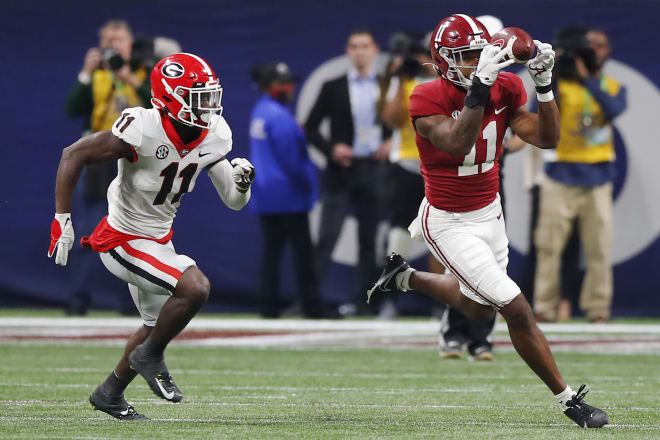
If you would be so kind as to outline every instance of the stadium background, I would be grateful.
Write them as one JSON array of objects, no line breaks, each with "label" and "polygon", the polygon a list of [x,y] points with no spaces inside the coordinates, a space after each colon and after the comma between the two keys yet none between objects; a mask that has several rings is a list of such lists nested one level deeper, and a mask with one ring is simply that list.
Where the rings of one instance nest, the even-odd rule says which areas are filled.
[{"label": "stadium background", "polygon": [[[507,25],[520,25],[541,41],[550,41],[554,29],[575,22],[602,29],[610,36],[614,59],[645,77],[652,91],[638,100],[629,100],[629,111],[635,111],[630,123],[657,113],[660,64],[655,47],[660,35],[657,25],[660,5],[653,1],[620,2],[606,1],[514,1],[510,2],[408,1],[372,1],[352,2],[340,0],[329,3],[290,1],[225,1],[213,3],[116,1],[112,3],[80,2],[28,2],[6,1],[0,5],[0,40],[3,44],[2,132],[3,157],[0,179],[0,306],[17,304],[63,306],[69,295],[74,274],[46,259],[49,228],[54,209],[53,184],[61,149],[79,138],[81,121],[66,118],[63,101],[81,66],[86,49],[97,44],[97,30],[108,18],[128,19],[136,34],[169,36],[179,41],[184,50],[204,56],[217,71],[224,88],[224,114],[234,132],[234,156],[248,156],[248,114],[258,94],[250,85],[249,72],[254,63],[276,59],[286,60],[303,79],[324,62],[343,53],[347,33],[358,24],[370,26],[383,50],[391,33],[398,30],[430,30],[440,18],[455,12],[497,15]],[[260,252],[260,235],[256,217],[247,211],[235,213],[223,207],[209,181],[202,176],[195,192],[187,195],[174,225],[176,249],[195,258],[212,282],[213,291],[209,308],[228,310],[249,310],[256,306],[257,269]],[[642,234],[642,246],[615,263],[614,315],[660,315],[660,244],[653,192],[660,182],[658,175],[631,168],[634,163],[654,164],[654,157],[643,155],[659,141],[651,135],[640,143],[621,138],[617,149],[621,153],[619,190],[633,176],[642,183],[631,205],[626,205],[626,228],[623,236]],[[108,308],[128,299],[125,287],[117,289],[106,270],[99,270],[94,306]],[[340,302],[353,278],[351,269],[337,264],[322,291],[328,300]],[[525,255],[513,248],[509,272],[519,278]],[[284,276],[284,293],[293,297],[293,276]],[[411,300],[409,310],[422,311],[429,303]],[[509,207],[509,227],[516,215]],[[90,231],[76,230],[77,239]],[[652,135],[654,126],[645,126]]]}]

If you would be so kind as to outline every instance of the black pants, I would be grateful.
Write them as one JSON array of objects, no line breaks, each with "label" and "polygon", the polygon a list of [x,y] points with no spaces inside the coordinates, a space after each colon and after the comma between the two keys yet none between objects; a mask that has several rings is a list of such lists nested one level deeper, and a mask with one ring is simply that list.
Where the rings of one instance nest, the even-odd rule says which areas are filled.
[{"label": "black pants", "polygon": [[467,318],[459,311],[450,307],[446,308],[441,329],[441,333],[446,343],[453,341],[460,343],[461,345],[466,344],[470,354],[474,354],[475,350],[480,347],[487,347],[492,351],[492,341],[491,334],[493,330],[495,322],[495,315],[490,323],[486,324],[482,324],[472,321]]},{"label": "black pants", "polygon": [[358,243],[359,247],[358,268],[358,282],[351,300],[359,307],[365,304],[367,291],[379,276],[379,271],[375,261],[376,249],[375,239],[378,224],[382,217],[382,204],[387,165],[368,159],[355,161],[350,168],[341,170],[327,169],[324,175],[321,220],[316,262],[318,273],[322,276],[327,270],[331,261],[331,256],[335,246],[347,212],[353,207],[358,223]]},{"label": "black pants", "polygon": [[313,249],[311,242],[308,215],[307,211],[297,213],[289,213],[261,215],[260,220],[264,237],[264,245],[260,276],[260,290],[261,300],[260,311],[263,316],[272,317],[278,316],[280,311],[279,296],[280,274],[280,266],[285,244],[289,241],[293,248],[299,295],[302,305],[302,311],[305,316],[315,316],[321,313],[321,303],[319,295],[317,278],[314,266]]}]

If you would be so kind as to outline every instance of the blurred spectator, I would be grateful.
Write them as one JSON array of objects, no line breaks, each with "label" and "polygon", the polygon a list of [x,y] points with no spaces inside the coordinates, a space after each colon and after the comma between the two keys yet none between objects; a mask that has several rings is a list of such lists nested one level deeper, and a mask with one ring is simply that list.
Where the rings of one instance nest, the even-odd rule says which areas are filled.
[{"label": "blurred spectator", "polygon": [[[136,106],[150,106],[151,91],[146,68],[140,67],[135,71],[131,70],[130,65],[133,37],[128,23],[122,20],[110,20],[99,29],[99,45],[87,51],[82,69],[66,100],[66,113],[72,117],[84,117],[84,133],[109,130],[118,117],[125,108]],[[99,219],[107,212],[106,190],[116,173],[116,164],[108,163],[86,167],[77,194],[80,204],[79,223],[82,231],[91,232]],[[81,255],[71,260],[77,267],[74,272],[78,277],[67,308],[67,313],[73,315],[84,315],[90,305],[91,297],[91,279],[100,267],[100,262],[94,253],[82,250]],[[130,301],[121,306],[122,312],[133,313],[134,307]]]},{"label": "blurred spectator", "polygon": [[308,318],[328,317],[320,299],[314,262],[308,215],[318,197],[315,167],[309,159],[305,137],[287,105],[294,97],[294,78],[284,61],[256,66],[251,75],[262,93],[251,114],[250,127],[250,158],[258,173],[252,188],[251,210],[259,214],[264,240],[264,246],[261,264],[259,289],[261,298],[260,313],[264,318],[276,318],[280,316],[281,306],[279,299],[279,274],[285,243],[290,242],[293,247],[303,315]]},{"label": "blurred spectator", "polygon": [[602,68],[611,54],[607,36],[601,31],[593,30],[588,32],[580,27],[572,26],[560,30],[555,37],[554,46],[557,53],[556,76],[556,94],[561,116],[561,138],[556,150],[550,151],[545,168],[547,177],[541,185],[539,223],[536,231],[537,263],[535,283],[535,312],[544,322],[557,320],[560,291],[560,267],[562,251],[571,232],[574,219],[578,222],[580,236],[587,262],[587,269],[580,296],[580,307],[590,322],[602,322],[609,319],[613,288],[612,282],[611,249],[613,238],[612,213],[612,190],[615,173],[615,155],[612,122],[626,108],[626,90],[614,79],[602,73]]},{"label": "blurred spectator", "polygon": [[[374,64],[378,51],[378,47],[371,32],[363,27],[350,33],[347,43],[346,53],[351,63],[348,73],[324,84],[305,125],[308,139],[328,157],[328,164],[324,172],[322,184],[322,205],[320,232],[317,254],[317,267],[320,275],[326,273],[347,211],[354,207],[359,227],[358,282],[350,303],[339,306],[343,314],[368,313],[365,302],[365,292],[371,287],[372,279],[378,276],[375,252],[375,238],[381,213],[390,143],[388,134],[383,131],[378,112],[378,102],[380,95],[380,87]],[[330,121],[330,136],[327,140],[319,131],[320,124],[326,116]]]},{"label": "blurred spectator", "polygon": [[[424,184],[420,169],[419,154],[415,140],[415,132],[411,124],[408,110],[409,96],[416,85],[437,79],[438,75],[433,68],[428,46],[430,35],[425,36],[404,32],[396,32],[391,37],[388,45],[391,58],[387,70],[387,87],[383,87],[382,112],[382,119],[393,130],[390,160],[393,164],[390,170],[387,186],[390,190],[388,203],[391,208],[387,253],[397,252],[406,258],[411,258],[410,251],[413,241],[407,228],[417,215],[420,203],[424,197]],[[383,302],[378,317],[382,319],[392,319],[399,314],[394,299],[389,298]],[[445,272],[442,265],[429,254],[429,263],[432,271]]]}]

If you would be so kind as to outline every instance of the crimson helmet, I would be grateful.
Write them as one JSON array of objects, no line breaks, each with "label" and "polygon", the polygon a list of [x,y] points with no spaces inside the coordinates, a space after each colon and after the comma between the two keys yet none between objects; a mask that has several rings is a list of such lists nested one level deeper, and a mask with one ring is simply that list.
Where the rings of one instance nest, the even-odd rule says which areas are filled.
[{"label": "crimson helmet", "polygon": [[455,14],[441,20],[436,27],[431,37],[430,48],[435,67],[439,74],[444,78],[461,87],[470,88],[472,84],[471,79],[465,77],[458,67],[468,67],[476,70],[476,66],[463,66],[463,52],[483,49],[490,42],[491,37],[487,29],[480,21],[473,17],[465,14]]},{"label": "crimson helmet", "polygon": [[205,129],[210,129],[212,123],[218,119],[211,116],[221,114],[222,110],[221,102],[222,88],[213,70],[203,58],[187,53],[176,53],[163,58],[156,64],[151,73],[152,105],[164,112],[171,118],[189,126],[193,126]]}]

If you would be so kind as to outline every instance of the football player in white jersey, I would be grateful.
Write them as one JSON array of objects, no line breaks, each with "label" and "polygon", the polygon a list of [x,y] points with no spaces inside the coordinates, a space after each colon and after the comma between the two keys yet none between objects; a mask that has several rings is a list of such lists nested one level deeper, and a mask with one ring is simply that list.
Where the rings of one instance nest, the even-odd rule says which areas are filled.
[{"label": "football player in white jersey", "polygon": [[122,357],[109,377],[94,390],[89,400],[93,407],[121,420],[142,420],[147,419],[126,402],[123,391],[139,372],[156,395],[171,402],[180,402],[182,394],[168,373],[163,354],[168,343],[181,332],[207,299],[210,291],[209,281],[189,256],[177,254],[172,243],[171,226],[183,195],[193,189],[197,176],[205,169],[224,203],[232,209],[239,210],[250,200],[250,187],[255,175],[254,167],[246,159],[238,158],[229,162],[227,156],[232,147],[232,133],[221,114],[221,87],[213,70],[201,57],[180,52],[160,60],[151,72],[152,109],[129,108],[119,117],[112,129],[81,138],[63,151],[56,178],[56,214],[52,223],[49,257],[55,255],[56,264],[65,266],[75,237],[71,217],[71,201],[75,185],[85,164],[118,160],[118,174],[108,189],[109,212],[89,237],[83,237],[82,244],[98,252],[104,265],[115,275],[125,281],[143,320],[143,325],[129,339]]}]

